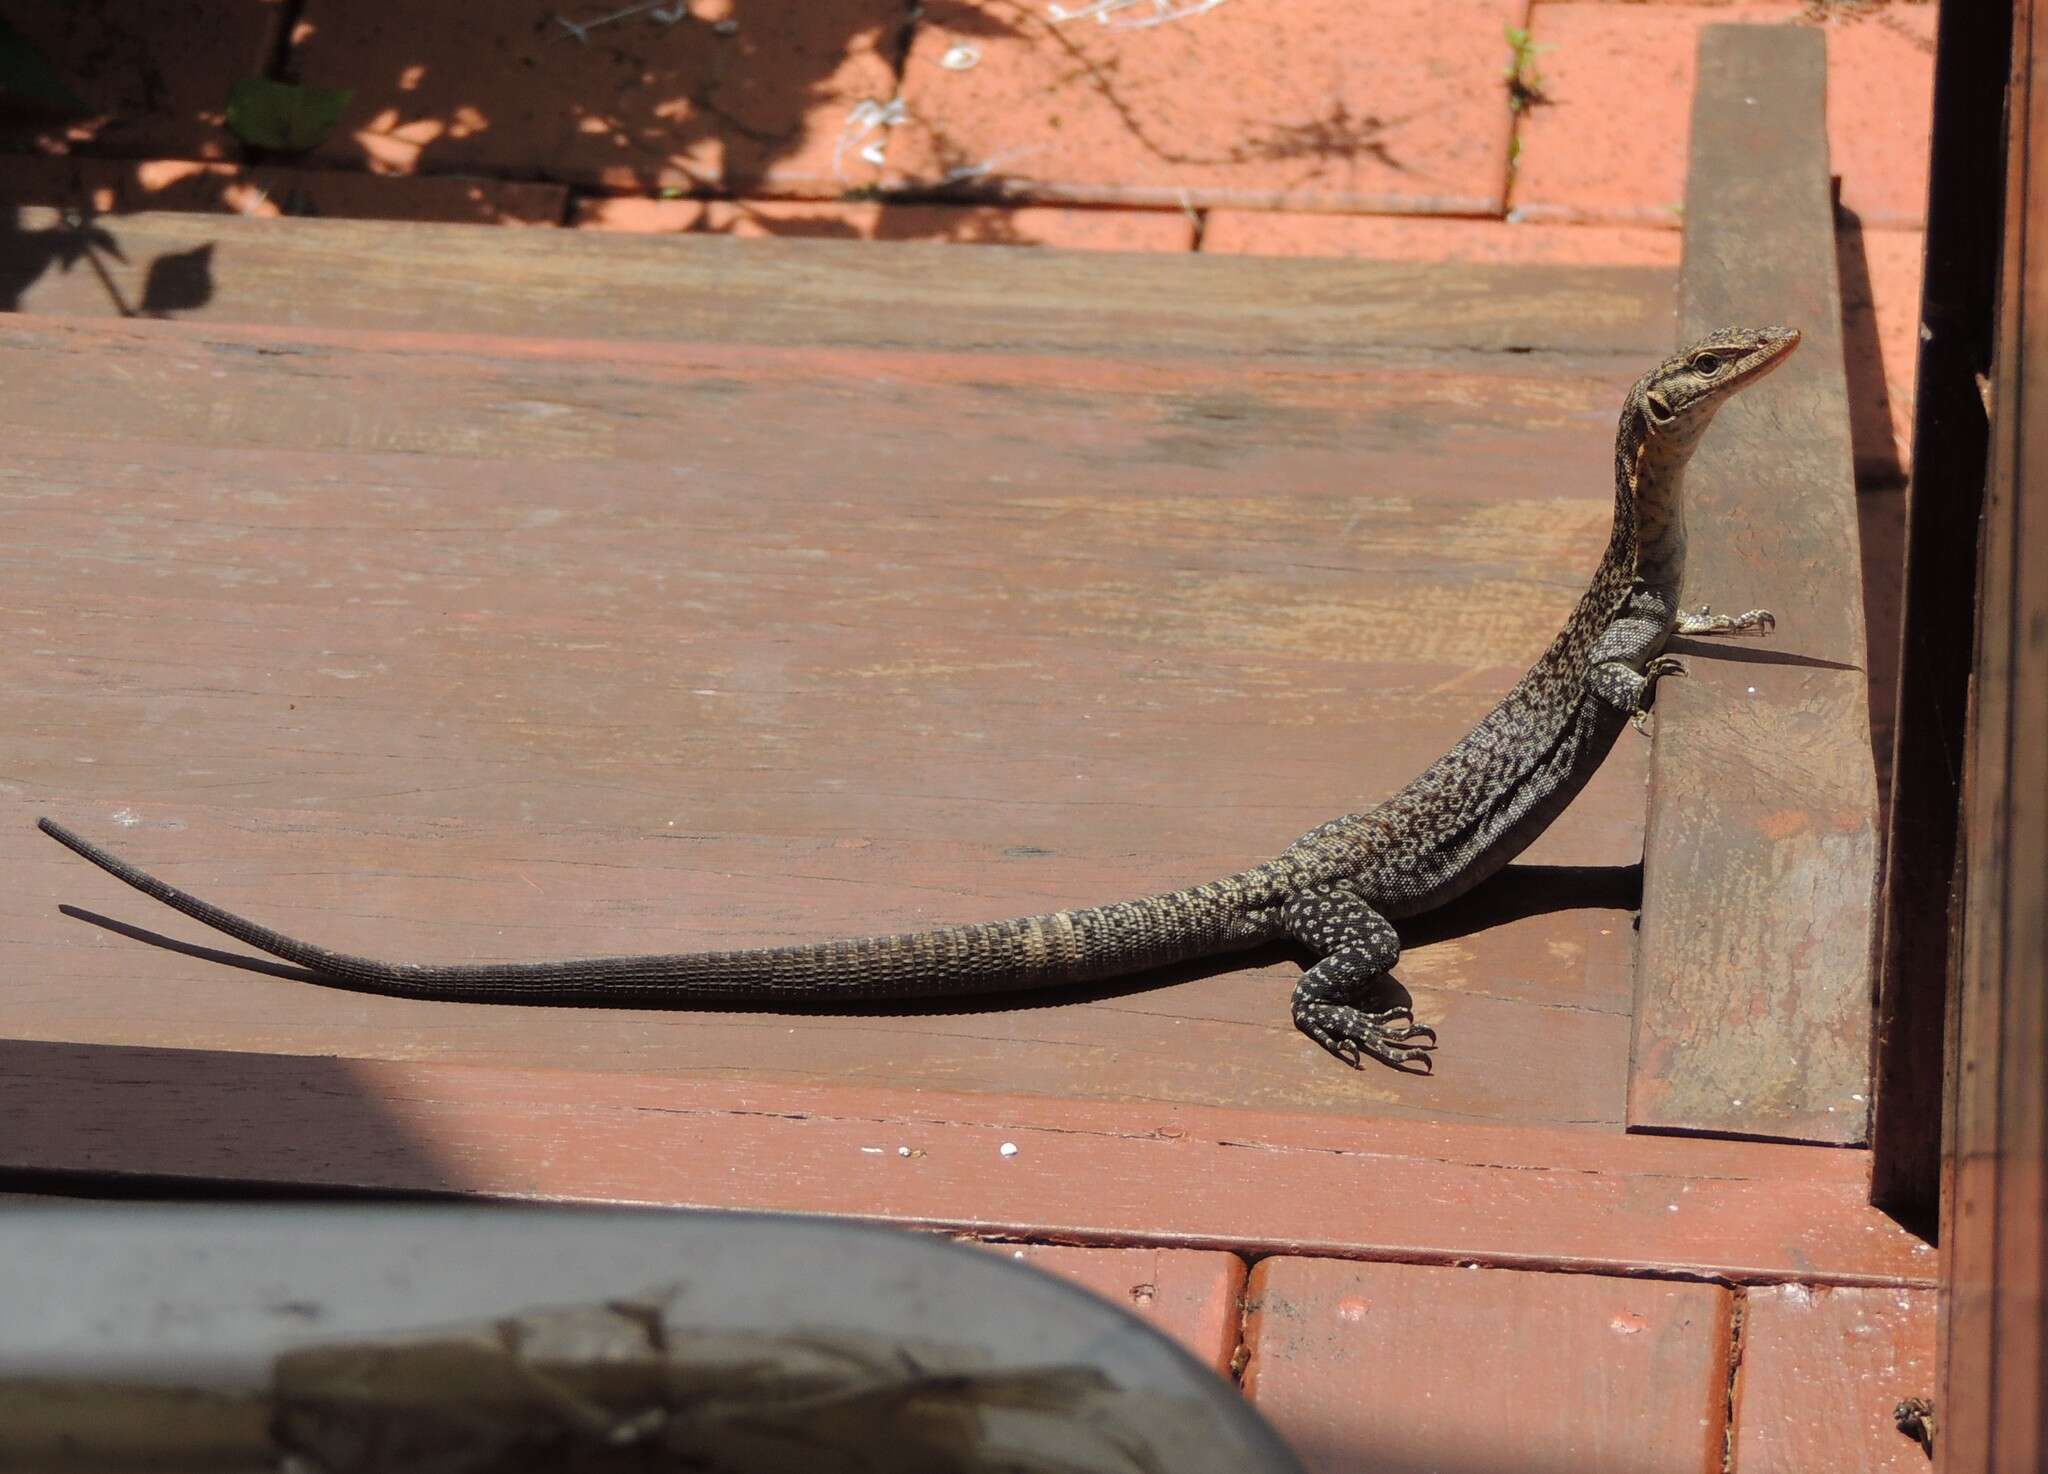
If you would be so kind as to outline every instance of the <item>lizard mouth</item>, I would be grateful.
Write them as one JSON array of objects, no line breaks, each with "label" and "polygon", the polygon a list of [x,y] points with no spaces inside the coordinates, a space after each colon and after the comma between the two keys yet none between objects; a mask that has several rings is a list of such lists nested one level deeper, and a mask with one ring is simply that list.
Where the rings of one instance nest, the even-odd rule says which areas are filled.
[{"label": "lizard mouth", "polygon": [[1797,348],[1803,336],[1797,328],[1773,327],[1758,330],[1759,344],[1740,364],[1738,377],[1746,380],[1763,376],[1771,371]]}]

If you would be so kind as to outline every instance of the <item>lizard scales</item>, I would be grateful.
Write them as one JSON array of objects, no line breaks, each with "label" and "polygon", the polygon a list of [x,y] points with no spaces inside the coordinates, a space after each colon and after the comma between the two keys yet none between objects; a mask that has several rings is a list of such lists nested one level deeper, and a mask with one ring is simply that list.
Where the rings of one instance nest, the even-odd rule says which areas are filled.
[{"label": "lizard scales", "polygon": [[1095,981],[1289,938],[1317,955],[1293,990],[1293,1020],[1306,1035],[1353,1065],[1369,1054],[1397,1067],[1428,1064],[1436,1036],[1405,1008],[1373,1008],[1377,979],[1392,968],[1401,950],[1391,920],[1434,909],[1480,884],[1528,846],[1592,777],[1625,723],[1640,724],[1657,680],[1681,668],[1662,652],[1670,633],[1719,634],[1772,627],[1764,610],[1731,617],[1678,611],[1685,543],[1682,484],[1688,458],[1721,402],[1774,369],[1799,343],[1796,329],[1768,327],[1719,330],[1643,375],[1626,396],[1616,440],[1615,511],[1609,542],[1589,587],[1546,652],[1469,734],[1399,792],[1370,809],[1322,823],[1274,858],[1217,881],[1137,900],[922,932],[743,950],[483,964],[397,964],[329,950],[261,926],[159,880],[44,817],[42,830],[122,881],[207,925],[341,987],[406,997],[458,1001],[658,1007],[740,1002],[783,1008],[865,1001],[960,997]]}]

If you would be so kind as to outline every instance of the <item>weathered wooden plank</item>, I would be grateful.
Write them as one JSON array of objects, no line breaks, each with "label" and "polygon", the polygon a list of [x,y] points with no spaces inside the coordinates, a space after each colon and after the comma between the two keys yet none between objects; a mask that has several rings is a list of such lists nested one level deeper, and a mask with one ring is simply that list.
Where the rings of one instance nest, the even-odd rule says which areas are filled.
[{"label": "weathered wooden plank", "polygon": [[827,241],[624,236],[593,232],[488,235],[465,226],[312,219],[266,221],[170,213],[97,218],[91,265],[59,266],[81,244],[55,211],[28,208],[13,233],[0,231],[0,283],[13,284],[8,305],[32,312],[104,317],[160,301],[160,314],[203,320],[640,341],[725,341],[812,347],[855,346],[1238,358],[1264,355],[1369,358],[1404,349],[1653,353],[1669,342],[1672,277],[1662,269],[1452,265],[1300,260],[1245,262],[1190,253],[1130,255],[993,247],[969,253]]},{"label": "weathered wooden plank", "polygon": [[1721,1469],[1729,1346],[1729,1292],[1720,1286],[1271,1257],[1255,1265],[1248,1294],[1246,1393],[1312,1471],[1432,1474],[1442,1470],[1567,1469],[1592,1474],[1704,1474]]},{"label": "weathered wooden plank", "polygon": [[1947,1070],[1948,1127],[1944,1139],[1944,1286],[1937,1413],[1942,1469],[1973,1474],[2038,1469],[2048,1463],[2048,1065],[2048,718],[2048,329],[2048,50],[2048,12],[2035,0],[2014,7],[1998,328],[1990,397],[1991,461],[1985,500],[1973,702],[1965,778],[1961,952]]},{"label": "weathered wooden plank", "polygon": [[1930,1397],[1934,1391],[1935,1295],[1925,1290],[1811,1287],[1795,1284],[1750,1289],[1745,1295],[1742,1356],[1736,1382],[1731,1468],[1744,1474],[1923,1474],[1929,1466],[1924,1448],[1898,1431],[1892,1413],[1908,1397]]},{"label": "weathered wooden plank", "polygon": [[1703,34],[1688,195],[1681,317],[1688,336],[1734,321],[1798,325],[1806,342],[1768,385],[1725,406],[1698,452],[1687,483],[1693,533],[1684,602],[1774,609],[1778,632],[1764,644],[1675,640],[1692,677],[1661,686],[1652,771],[1629,1121],[1637,1128],[1742,1132],[1835,1144],[1866,1136],[1876,798],[1869,734],[1854,495],[1823,116],[1825,40],[1819,31],[1711,26]]},{"label": "weathered wooden plank", "polygon": [[439,958],[659,951],[891,930],[1097,901],[1223,874],[1405,781],[1458,736],[1547,644],[1606,540],[1608,425],[1632,362],[1474,355],[1421,367],[1202,364],[655,345],[494,348],[482,342],[14,318],[0,332],[0,367],[19,396],[0,502],[10,603],[27,638],[0,647],[8,767],[0,866],[20,880],[0,901],[17,965],[0,971],[0,1021],[19,1037],[882,1084],[1544,1121],[1619,1127],[1626,1065],[1629,924],[1646,744],[1630,741],[1529,858],[1592,874],[1519,870],[1458,916],[1418,924],[1399,976],[1461,1055],[1433,1080],[1343,1071],[1291,1028],[1284,1001],[1299,962],[1272,953],[1022,1005],[835,1017],[485,1008],[350,996],[180,953],[59,912],[67,904],[203,948],[222,940],[83,866],[30,827],[45,806],[222,901],[338,946]]},{"label": "weathered wooden plank", "polygon": [[685,1080],[564,1070],[513,1070],[274,1055],[0,1042],[0,1169],[491,1197],[830,1213],[985,1235],[1340,1257],[1834,1283],[1926,1285],[1934,1265],[1928,1247],[1867,1205],[1864,1155],[1753,1143],[1675,1142],[1611,1133],[1322,1116],[1157,1102],[1107,1103],[782,1083],[751,1078]]}]

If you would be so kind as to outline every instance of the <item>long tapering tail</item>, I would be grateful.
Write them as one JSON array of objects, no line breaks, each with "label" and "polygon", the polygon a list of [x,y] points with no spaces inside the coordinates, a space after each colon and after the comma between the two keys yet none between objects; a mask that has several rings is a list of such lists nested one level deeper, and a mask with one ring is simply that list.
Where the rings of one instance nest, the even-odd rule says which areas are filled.
[{"label": "long tapering tail", "polygon": [[869,1000],[955,997],[1099,980],[1257,944],[1270,933],[1246,914],[1238,878],[1129,902],[917,933],[838,939],[803,945],[694,953],[615,956],[538,962],[459,964],[392,963],[323,948],[273,930],[182,890],[99,847],[49,818],[40,818],[40,830],[121,881],[193,919],[265,953],[308,969],[322,982],[359,991],[445,1001],[674,1008],[726,1001],[788,1009]]}]

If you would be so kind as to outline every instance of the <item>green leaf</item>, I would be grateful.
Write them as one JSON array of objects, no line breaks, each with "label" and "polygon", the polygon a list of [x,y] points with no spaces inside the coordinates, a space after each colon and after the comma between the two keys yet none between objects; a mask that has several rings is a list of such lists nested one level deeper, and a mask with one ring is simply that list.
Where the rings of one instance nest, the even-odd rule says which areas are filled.
[{"label": "green leaf", "polygon": [[89,106],[74,93],[47,59],[4,19],[0,19],[0,93],[73,113],[85,113]]},{"label": "green leaf", "polygon": [[288,152],[302,152],[320,144],[335,127],[352,96],[352,88],[328,89],[286,84],[263,78],[246,78],[233,84],[226,114],[227,127],[239,138],[251,145]]}]

